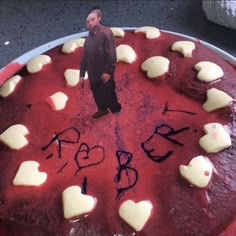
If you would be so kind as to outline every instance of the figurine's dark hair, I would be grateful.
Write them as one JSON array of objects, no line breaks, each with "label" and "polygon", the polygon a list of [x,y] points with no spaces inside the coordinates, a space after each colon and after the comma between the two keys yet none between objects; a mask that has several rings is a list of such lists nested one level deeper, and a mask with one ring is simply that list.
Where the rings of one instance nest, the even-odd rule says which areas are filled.
[{"label": "figurine's dark hair", "polygon": [[99,16],[97,17],[102,17],[102,12],[100,7],[99,6],[95,6],[91,8],[87,15],[87,17],[90,13],[95,12],[97,12],[95,13]]}]

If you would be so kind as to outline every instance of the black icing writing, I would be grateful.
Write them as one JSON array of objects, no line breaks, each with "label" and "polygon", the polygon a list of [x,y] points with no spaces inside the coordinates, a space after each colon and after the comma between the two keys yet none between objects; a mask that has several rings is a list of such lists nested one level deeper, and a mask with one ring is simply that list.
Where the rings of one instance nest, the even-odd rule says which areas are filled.
[{"label": "black icing writing", "polygon": [[168,112],[179,112],[186,113],[191,115],[195,115],[196,113],[188,111],[182,110],[170,109],[167,101],[163,110],[162,114],[166,114]]},{"label": "black icing writing", "polygon": [[105,151],[103,147],[98,145],[91,147],[87,146],[89,145],[85,143],[81,143],[79,148],[75,155],[74,159],[76,163],[78,168],[76,172],[75,171],[75,175],[82,169],[90,166],[97,165],[103,162],[105,158]]},{"label": "black icing writing", "polygon": [[32,104],[27,104],[25,105],[27,108],[31,108],[32,106]]},{"label": "black icing writing", "polygon": [[84,177],[82,185],[81,192],[82,194],[86,194],[87,192],[87,177]]},{"label": "black icing writing", "polygon": [[189,127],[185,127],[180,129],[175,130],[175,129],[167,125],[163,124],[161,125],[156,127],[155,131],[150,136],[147,140],[141,143],[141,146],[147,156],[153,161],[157,162],[161,162],[165,160],[173,154],[173,150],[169,150],[164,153],[160,154],[156,154],[155,152],[156,150],[156,146],[154,147],[152,143],[153,140],[159,137],[163,138],[163,139],[167,140],[172,143],[178,145],[183,146],[183,143],[182,143],[172,137],[182,132],[189,130]]},{"label": "black icing writing", "polygon": [[[105,151],[103,147],[98,145],[93,146],[91,147],[86,143],[82,142],[81,144],[80,141],[80,132],[74,127],[70,127],[61,132],[56,134],[50,141],[48,144],[41,148],[43,152],[44,151],[48,150],[50,146],[54,143],[56,148],[55,152],[58,154],[56,155],[58,159],[62,159],[63,155],[63,148],[67,148],[65,147],[69,145],[67,144],[74,145],[78,145],[80,146],[74,148],[68,147],[70,149],[76,151],[71,151],[71,154],[67,154],[67,158],[71,156],[74,161],[76,165],[76,170],[74,175],[76,175],[81,169],[95,165],[97,165],[103,162],[105,158]],[[68,167],[69,162],[67,162],[56,172],[58,173],[62,172],[67,165]],[[52,159],[53,155],[55,154],[51,153],[45,157],[47,158],[45,159]]]},{"label": "black icing writing", "polygon": [[171,138],[171,136],[174,136],[182,132],[191,129],[188,127],[186,127],[176,130],[173,128],[167,125],[163,124],[161,125],[156,127],[155,132],[154,130],[154,134],[160,135],[162,137],[170,141],[175,144],[177,144],[182,146],[184,145],[175,139]]},{"label": "black icing writing", "polygon": [[131,163],[133,156],[130,152],[122,151],[118,151],[117,150],[116,155],[118,162],[119,165],[117,169],[118,172],[114,178],[115,182],[120,183],[120,182],[124,183],[126,181],[122,180],[122,177],[127,179],[127,183],[124,186],[117,188],[117,194],[116,199],[121,197],[120,196],[126,191],[135,186],[138,180],[138,172],[135,168],[131,167],[130,163]]},{"label": "black icing writing", "polygon": [[72,127],[71,127],[55,135],[47,145],[43,147],[42,148],[43,151],[47,150],[52,144],[52,143],[57,142],[58,144],[58,158],[61,158],[62,154],[62,144],[65,143],[75,144],[79,142],[80,137],[80,133],[76,128]]},{"label": "black icing writing", "polygon": [[53,157],[53,153],[49,154],[46,158],[47,159],[49,159]]},{"label": "black icing writing", "polygon": [[155,148],[151,148],[151,149],[146,148],[146,146],[154,137],[154,135],[151,135],[146,141],[141,143],[141,146],[144,151],[149,158],[153,161],[157,162],[161,162],[168,158],[169,157],[173,154],[173,151],[167,151],[166,153],[158,155],[154,155],[152,154],[155,150]]},{"label": "black icing writing", "polygon": [[56,172],[59,173],[68,165],[68,162],[67,162]]}]

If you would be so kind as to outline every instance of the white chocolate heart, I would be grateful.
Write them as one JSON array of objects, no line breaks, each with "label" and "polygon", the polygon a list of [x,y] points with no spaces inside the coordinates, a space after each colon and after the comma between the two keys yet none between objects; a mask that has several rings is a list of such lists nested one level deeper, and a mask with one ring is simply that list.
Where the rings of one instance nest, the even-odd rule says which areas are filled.
[{"label": "white chocolate heart", "polygon": [[74,52],[77,48],[82,47],[84,46],[85,40],[84,38],[77,38],[69,40],[68,41],[64,43],[62,48],[62,52],[66,53],[70,53]]},{"label": "white chocolate heart", "polygon": [[145,33],[146,37],[146,38],[151,39],[158,38],[160,35],[160,30],[158,28],[149,26],[144,26],[142,27],[141,27],[135,30],[134,32],[136,33],[140,32]]},{"label": "white chocolate heart", "polygon": [[163,75],[169,71],[169,65],[170,61],[166,58],[161,56],[154,56],[149,58],[142,63],[141,67],[143,71],[147,72],[147,76],[152,79]]},{"label": "white chocolate heart", "polygon": [[17,85],[20,81],[22,78],[21,76],[17,75],[16,75],[12,77],[7,80],[0,88],[0,96],[6,97],[13,93]]},{"label": "white chocolate heart", "polygon": [[27,68],[28,72],[33,73],[35,73],[41,71],[44,65],[49,64],[51,62],[51,58],[49,56],[45,55],[39,55],[37,56],[36,56],[30,59],[27,63]]},{"label": "white chocolate heart", "polygon": [[124,37],[125,33],[123,29],[116,27],[112,27],[109,29],[111,29],[115,37]]},{"label": "white chocolate heart", "polygon": [[56,93],[52,95],[46,99],[46,102],[51,106],[52,110],[56,111],[64,109],[66,105],[67,99],[68,101],[68,96],[65,94],[61,92],[56,92]]},{"label": "white chocolate heart", "polygon": [[202,61],[195,64],[194,68],[198,71],[197,78],[202,81],[209,82],[211,82],[220,78],[224,75],[224,73],[221,67],[214,63],[207,61]]},{"label": "white chocolate heart", "polygon": [[12,149],[18,150],[22,148],[28,144],[28,141],[25,136],[30,133],[29,132],[28,130],[24,125],[18,124],[11,126],[0,135],[0,140]]},{"label": "white chocolate heart", "polygon": [[124,220],[133,228],[137,231],[138,231],[142,230],[146,223],[149,219],[150,218],[153,206],[151,202],[149,201],[141,201],[137,203],[136,203],[131,200],[125,200],[121,205],[119,209],[119,213],[120,217]]},{"label": "white chocolate heart", "polygon": [[42,184],[46,181],[47,177],[47,173],[38,171],[39,163],[35,161],[24,161],[26,162],[22,162],[14,179],[13,182],[14,185],[27,186],[38,186]]},{"label": "white chocolate heart", "polygon": [[123,44],[119,45],[116,49],[117,58],[117,62],[122,61],[130,64],[131,63],[135,61],[136,59],[136,54],[134,50],[128,45]]},{"label": "white chocolate heart", "polygon": [[171,50],[180,52],[184,57],[192,57],[192,53],[195,48],[195,43],[191,41],[179,41],[175,42],[171,47]]},{"label": "white chocolate heart", "polygon": [[[80,77],[80,70],[74,69],[66,69],[66,72],[65,70],[64,75],[66,79],[68,85],[73,87],[77,85],[79,83]],[[88,78],[87,71],[84,78],[85,79],[87,79]]]},{"label": "white chocolate heart", "polygon": [[180,165],[179,170],[181,175],[191,183],[191,184],[196,186],[200,188],[203,188],[207,186],[211,178],[212,174],[213,166],[209,159],[204,158],[206,157],[201,156],[197,156],[192,159],[188,165],[189,166],[184,165]]},{"label": "white chocolate heart", "polygon": [[215,88],[212,88],[207,91],[207,101],[203,104],[203,108],[207,111],[210,112],[217,109],[228,106],[233,102],[233,98],[229,96],[229,95],[222,91]]},{"label": "white chocolate heart", "polygon": [[206,135],[202,137],[199,141],[200,146],[208,153],[215,153],[225,149],[231,146],[232,145],[230,136],[226,131],[222,125],[218,123],[211,123],[204,125],[204,127],[203,128],[206,134]]},{"label": "white chocolate heart", "polygon": [[92,197],[93,196],[86,195],[81,193],[81,188],[78,186],[70,186],[63,191],[62,195],[63,203],[64,217],[67,219],[78,217],[78,216],[86,214],[90,212],[95,208],[96,202],[96,198]]}]

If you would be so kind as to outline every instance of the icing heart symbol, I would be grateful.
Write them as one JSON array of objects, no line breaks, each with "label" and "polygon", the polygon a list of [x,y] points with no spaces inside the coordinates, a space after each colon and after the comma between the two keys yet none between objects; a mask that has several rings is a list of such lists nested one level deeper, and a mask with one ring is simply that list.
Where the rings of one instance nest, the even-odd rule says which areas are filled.
[{"label": "icing heart symbol", "polygon": [[84,38],[77,38],[69,40],[64,43],[62,48],[62,52],[66,53],[70,53],[74,52],[77,48],[82,47],[84,46],[85,40]]},{"label": "icing heart symbol", "polygon": [[67,219],[78,217],[78,216],[86,214],[92,211],[94,208],[96,204],[96,198],[92,197],[93,196],[86,195],[81,193],[81,188],[78,186],[70,186],[64,190],[62,194],[63,204],[64,217]]},{"label": "icing heart symbol", "polygon": [[105,158],[105,151],[103,147],[98,145],[94,146],[90,148],[87,143],[81,143],[81,144],[77,152],[76,153],[75,158],[74,158],[76,163],[78,167],[78,169],[75,174],[75,175],[82,169],[90,166],[97,165],[103,162]]},{"label": "icing heart symbol", "polygon": [[209,112],[214,110],[220,108],[230,105],[233,101],[234,99],[231,97],[226,93],[222,91],[215,88],[212,88],[207,91],[207,101],[203,104],[203,108],[207,111]]},{"label": "icing heart symbol", "polygon": [[25,137],[29,132],[27,128],[24,125],[18,124],[11,126],[0,135],[0,140],[12,149],[18,150],[27,145],[28,144],[28,140]]},{"label": "icing heart symbol", "polygon": [[126,200],[126,201],[122,203],[119,209],[119,213],[120,217],[124,220],[133,228],[137,231],[141,231],[149,219],[150,218],[153,206],[151,202],[146,200],[135,203],[134,201],[130,200]]},{"label": "icing heart symbol", "polygon": [[144,26],[142,27],[141,27],[135,30],[135,33],[141,32],[145,34],[147,39],[151,39],[158,38],[160,35],[160,30],[158,28],[150,26]]},{"label": "icing heart symbol", "polygon": [[166,58],[161,56],[153,56],[144,61],[141,65],[142,70],[146,72],[148,77],[152,79],[157,78],[157,77],[162,78],[161,76],[162,76],[169,71],[169,66],[170,62],[169,59]]},{"label": "icing heart symbol", "polygon": [[224,125],[222,125],[218,123],[210,123],[204,125],[203,128],[206,134],[206,135],[200,138],[199,143],[202,148],[208,153],[215,153],[225,149],[231,146],[232,144],[230,136],[223,126]]},{"label": "icing heart symbol", "polygon": [[136,56],[137,57],[135,52],[132,47],[129,47],[131,46],[124,44],[119,45],[116,49],[117,58],[117,62],[121,61],[127,63],[131,64],[132,63],[136,60]]},{"label": "icing heart symbol", "polygon": [[194,68],[198,71],[197,78],[202,81],[209,82],[211,82],[220,78],[224,75],[224,73],[221,67],[214,63],[207,61],[202,61],[195,64]]},{"label": "icing heart symbol", "polygon": [[14,185],[29,186],[38,186],[45,182],[47,178],[47,174],[45,172],[41,172],[38,170],[39,164],[38,162],[34,161],[24,161],[26,162],[22,162],[14,179],[13,182]]},{"label": "icing heart symbol", "polygon": [[184,55],[184,57],[192,57],[192,52],[195,48],[195,43],[190,41],[176,41],[171,47],[171,48],[173,51],[177,51]]},{"label": "icing heart symbol", "polygon": [[200,188],[203,188],[207,186],[211,178],[212,174],[213,166],[211,162],[209,160],[202,156],[198,156],[194,158],[193,158],[187,166],[183,165],[180,165],[179,169],[182,176],[192,184]]},{"label": "icing heart symbol", "polygon": [[51,58],[47,55],[41,54],[43,55],[38,55],[32,58],[27,62],[26,66],[29,73],[34,73],[38,72],[42,70],[44,65],[49,64],[51,62]]}]

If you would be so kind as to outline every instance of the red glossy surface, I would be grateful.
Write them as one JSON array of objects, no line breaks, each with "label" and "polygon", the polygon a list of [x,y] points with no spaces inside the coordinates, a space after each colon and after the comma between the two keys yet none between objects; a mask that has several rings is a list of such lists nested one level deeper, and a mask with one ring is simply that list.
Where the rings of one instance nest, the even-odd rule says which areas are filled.
[{"label": "red glossy surface", "polygon": [[[25,68],[20,73],[24,78],[17,87],[15,93],[6,98],[0,98],[0,134],[10,126],[18,123],[26,126],[30,133],[27,137],[29,141],[29,145],[18,151],[11,150],[2,143],[0,147],[1,164],[0,169],[1,176],[0,187],[0,229],[1,235],[32,235],[76,235],[132,235],[133,230],[120,219],[117,212],[120,205],[127,198],[135,201],[150,200],[154,206],[152,215],[142,231],[135,234],[140,236],[199,235],[218,236],[231,224],[236,213],[236,167],[234,123],[235,114],[232,106],[212,113],[205,112],[201,107],[206,98],[206,90],[214,86],[225,91],[235,98],[235,69],[219,56],[197,43],[192,58],[183,58],[179,53],[170,51],[170,45],[182,37],[162,33],[160,38],[152,40],[145,39],[143,34],[135,34],[127,31],[125,37],[117,40],[117,45],[124,43],[129,44],[137,54],[137,60],[132,64],[118,63],[115,75],[118,98],[122,105],[122,111],[117,115],[109,114],[97,120],[90,118],[96,109],[87,80],[83,91],[78,86],[69,88],[64,77],[64,69],[78,69],[82,48],[71,54],[62,54],[61,45],[47,52],[52,59],[52,63],[45,66],[41,72],[29,75]],[[61,193],[65,188],[72,185],[84,186],[88,194],[97,198],[97,205],[92,213],[76,222],[71,222],[63,218]],[[206,155],[214,165],[215,169],[209,187],[202,189],[191,187],[180,175],[178,169],[180,164],[188,164],[196,155]],[[199,146],[198,141],[204,134],[201,126],[213,122],[218,122],[229,127],[234,146],[217,154],[208,154]],[[40,164],[40,170],[48,173],[48,180],[41,187],[27,187],[13,186],[12,182],[21,162],[27,160],[37,160]],[[161,55],[171,59],[170,70],[163,81],[148,80],[139,67],[148,56]],[[196,72],[192,67],[201,60],[213,61],[222,67],[225,74],[221,81],[211,85],[199,82],[196,78]],[[69,98],[65,109],[61,111],[53,111],[45,99],[58,91],[64,92]],[[155,158],[149,158],[143,147],[154,150]],[[229,236],[236,231],[231,227],[223,236]],[[164,156],[169,151],[169,157],[160,162],[160,156]],[[124,191],[117,192],[129,186],[134,186]]]},{"label": "red glossy surface", "polygon": [[10,63],[0,71],[0,85],[4,83],[5,81],[6,80],[23,67],[24,66],[17,62],[13,62],[11,63]]}]

